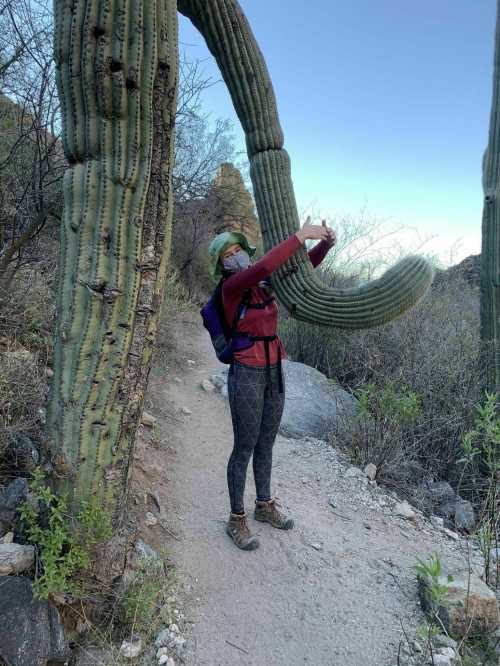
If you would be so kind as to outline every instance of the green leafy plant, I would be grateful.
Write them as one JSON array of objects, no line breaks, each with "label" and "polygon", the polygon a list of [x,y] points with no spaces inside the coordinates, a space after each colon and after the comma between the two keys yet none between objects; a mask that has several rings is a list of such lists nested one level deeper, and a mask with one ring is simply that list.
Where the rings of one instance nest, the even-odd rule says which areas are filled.
[{"label": "green leafy plant", "polygon": [[30,485],[31,499],[22,505],[20,513],[29,542],[37,547],[41,563],[41,573],[35,578],[34,587],[35,594],[38,598],[47,599],[51,594],[60,593],[76,594],[81,592],[81,584],[74,578],[78,573],[88,568],[91,562],[91,550],[93,546],[111,536],[111,526],[109,518],[105,515],[95,499],[84,501],[78,514],[73,517],[69,514],[67,499],[64,495],[58,497],[46,483],[43,471],[37,467]]},{"label": "green leafy plant", "polygon": [[484,490],[483,495],[482,508],[479,518],[477,533],[485,561],[485,576],[488,583],[498,587],[498,569],[492,566],[491,556],[492,548],[499,545],[500,519],[500,495],[499,490],[500,468],[500,418],[497,407],[499,398],[497,394],[485,392],[485,401],[476,407],[477,415],[473,428],[464,435],[462,443],[463,458],[459,461],[464,465],[459,484],[460,486],[468,470],[476,480],[475,485],[479,486],[479,479]]},{"label": "green leafy plant", "polygon": [[418,395],[406,386],[397,390],[395,384],[391,382],[381,388],[372,383],[367,384],[356,392],[359,410],[358,415],[360,419],[371,417],[397,425],[410,425],[414,423],[420,412],[420,400]]},{"label": "green leafy plant", "polygon": [[[417,577],[426,581],[425,595],[431,613],[437,618],[437,613],[439,608],[446,605],[446,599],[448,592],[448,585],[442,583],[443,575],[441,562],[437,553],[433,553],[426,562],[418,558],[415,567]],[[446,580],[449,585],[453,580],[453,576],[447,575]]]}]

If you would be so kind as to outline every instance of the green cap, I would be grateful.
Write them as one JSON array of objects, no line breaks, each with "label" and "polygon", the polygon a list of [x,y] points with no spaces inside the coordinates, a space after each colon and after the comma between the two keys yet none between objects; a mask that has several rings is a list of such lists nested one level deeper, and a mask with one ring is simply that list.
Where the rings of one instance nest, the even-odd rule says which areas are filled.
[{"label": "green cap", "polygon": [[213,279],[216,281],[222,276],[222,266],[219,260],[221,253],[232,245],[239,244],[243,250],[247,252],[250,257],[255,254],[256,248],[250,245],[244,235],[238,232],[223,232],[215,237],[210,244],[208,252],[209,252],[210,266],[210,273]]}]

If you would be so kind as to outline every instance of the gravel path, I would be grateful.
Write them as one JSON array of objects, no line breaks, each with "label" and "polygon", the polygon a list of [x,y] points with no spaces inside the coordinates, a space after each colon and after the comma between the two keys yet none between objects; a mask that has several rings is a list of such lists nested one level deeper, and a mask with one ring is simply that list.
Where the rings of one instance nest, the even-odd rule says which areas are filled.
[{"label": "gravel path", "polygon": [[[201,666],[277,665],[388,666],[396,664],[402,624],[410,634],[422,620],[417,602],[415,578],[412,569],[416,557],[426,558],[437,551],[444,562],[464,564],[460,544],[433,529],[419,514],[414,522],[395,516],[393,496],[373,485],[330,446],[316,440],[278,440],[275,449],[273,476],[275,493],[295,518],[296,528],[284,533],[250,519],[251,527],[260,534],[261,547],[257,551],[243,552],[236,549],[223,530],[228,513],[225,468],[233,440],[228,405],[219,394],[209,394],[200,388],[201,381],[220,369],[198,315],[190,313],[179,316],[172,325],[176,360],[167,375],[156,368],[148,396],[149,409],[158,419],[162,439],[169,442],[168,468],[161,495],[166,498],[169,526],[180,538],[167,540],[168,552],[176,564],[188,595],[186,614],[193,623],[185,664]],[[246,507],[253,507],[253,479],[249,470]]]}]

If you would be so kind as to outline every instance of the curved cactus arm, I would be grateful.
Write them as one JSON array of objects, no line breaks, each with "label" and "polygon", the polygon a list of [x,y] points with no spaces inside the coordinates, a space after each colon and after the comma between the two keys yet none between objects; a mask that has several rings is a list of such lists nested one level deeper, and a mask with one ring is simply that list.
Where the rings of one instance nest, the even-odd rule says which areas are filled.
[{"label": "curved cactus arm", "polygon": [[483,179],[484,201],[482,226],[481,283],[481,338],[484,345],[484,355],[486,370],[486,389],[497,394],[500,390],[500,346],[499,333],[500,311],[500,151],[500,2],[497,2],[497,22],[496,26],[492,105],[491,110],[488,146],[483,159]]},{"label": "curved cactus arm", "polygon": [[[160,225],[159,238],[148,239],[146,212],[153,154],[154,124],[154,101],[172,135],[177,75],[177,17],[175,0],[54,0],[55,30],[54,58],[62,111],[63,145],[69,164],[64,181],[65,204],[61,236],[60,268],[53,383],[48,416],[51,451],[57,468],[75,499],[82,500],[98,492],[113,512],[124,489],[132,438],[124,430],[123,417],[129,402],[142,404],[141,397],[132,396],[131,376],[136,375],[131,358],[134,337],[153,335],[155,323],[144,319],[144,305],[152,300],[144,291],[159,292],[165,271],[165,257],[157,266],[157,258],[169,245],[168,227],[171,205]],[[170,117],[161,99],[155,99],[155,90],[162,73],[169,78],[164,97],[173,109]],[[170,174],[166,174],[163,188],[170,189]],[[169,148],[167,156],[171,167],[172,152]],[[125,386],[130,392],[121,396]]]},{"label": "curved cactus arm", "polygon": [[[187,16],[203,35],[218,64],[232,98],[234,106],[244,129],[256,201],[265,246],[267,250],[298,230],[300,226],[291,176],[289,156],[283,148],[283,135],[280,125],[274,92],[263,57],[241,8],[236,0],[178,0],[179,11]],[[403,313],[420,299],[433,281],[433,269],[423,258],[410,257],[398,263],[377,280],[361,287],[347,289],[327,288],[315,275],[304,248],[273,275],[273,285],[279,299],[297,319],[344,328],[365,328],[384,323]]]}]

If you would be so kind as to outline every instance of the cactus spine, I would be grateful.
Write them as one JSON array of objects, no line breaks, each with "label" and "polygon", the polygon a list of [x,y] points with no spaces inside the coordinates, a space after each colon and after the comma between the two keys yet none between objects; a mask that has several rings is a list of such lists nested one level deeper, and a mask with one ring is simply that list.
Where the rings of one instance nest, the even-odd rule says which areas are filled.
[{"label": "cactus spine", "polygon": [[484,200],[482,228],[481,281],[481,338],[483,343],[486,372],[486,390],[497,393],[500,391],[500,342],[499,338],[500,310],[500,166],[499,162],[500,146],[500,1],[497,6],[492,106],[491,110],[488,146],[483,161],[483,178]]},{"label": "cactus spine", "polygon": [[[251,165],[251,173],[265,248],[268,249],[299,229],[299,221],[290,170],[290,160],[283,146],[284,140],[278,116],[275,97],[265,62],[241,8],[236,0],[178,0],[179,10],[188,17],[203,35],[220,68],[246,135],[247,150]],[[422,257],[408,257],[390,269],[379,279],[358,288],[344,289],[328,288],[315,276],[305,251],[301,250],[273,276],[273,285],[280,300],[296,318],[315,323],[345,328],[366,328],[387,322],[405,311],[421,298],[432,281],[434,271]]]},{"label": "cactus spine", "polygon": [[49,407],[48,424],[55,468],[76,501],[98,494],[113,513],[123,492],[136,428],[141,409],[164,280],[170,240],[172,152],[177,83],[177,10],[174,0],[54,0],[55,34],[54,54],[62,112],[63,146],[70,165],[64,177],[64,216],[61,234],[60,269],[53,383]]}]

